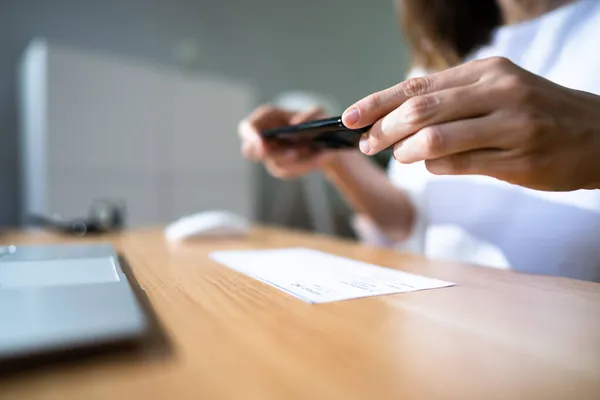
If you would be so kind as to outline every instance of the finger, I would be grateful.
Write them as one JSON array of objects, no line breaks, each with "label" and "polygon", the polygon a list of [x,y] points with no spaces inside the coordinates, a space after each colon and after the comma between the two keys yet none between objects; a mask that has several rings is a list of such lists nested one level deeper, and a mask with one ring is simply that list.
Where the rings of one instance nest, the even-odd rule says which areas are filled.
[{"label": "finger", "polygon": [[266,152],[266,145],[260,135],[248,120],[243,120],[238,127],[238,133],[242,141],[241,151],[244,157],[251,161],[257,162],[262,160],[265,156]]},{"label": "finger", "polygon": [[428,160],[424,163],[430,172],[437,175],[483,175],[520,186],[546,191],[554,189],[546,185],[547,174],[539,173],[539,167],[547,165],[546,161],[520,149],[506,150],[491,150],[478,150],[455,154],[432,160]]},{"label": "finger", "polygon": [[324,117],[325,113],[323,108],[316,106],[304,112],[299,113],[293,116],[290,120],[290,124],[294,125]]},{"label": "finger", "polygon": [[273,176],[282,179],[294,179],[307,174],[312,170],[320,165],[323,158],[323,154],[318,154],[314,156],[300,161],[297,160],[291,164],[287,164],[280,159],[277,161],[273,159],[268,160],[265,164],[268,172]]},{"label": "finger", "polygon": [[363,149],[369,148],[368,155],[373,155],[402,140],[428,126],[489,114],[495,109],[494,96],[490,96],[489,88],[485,85],[472,84],[465,86],[443,90],[435,93],[414,97],[407,101],[380,120],[364,135],[363,140],[368,140],[368,147],[363,142]]},{"label": "finger", "polygon": [[281,166],[285,166],[292,165],[296,163],[303,162],[307,161],[313,158],[317,153],[316,151],[309,148],[302,147],[304,148],[287,148],[275,151],[269,152],[267,156],[269,161]]},{"label": "finger", "polygon": [[254,110],[246,119],[250,125],[260,132],[264,130],[274,128],[280,126],[289,124],[289,121],[296,112],[286,110],[270,105],[263,105]]},{"label": "finger", "polygon": [[428,171],[436,175],[482,175],[493,176],[499,178],[506,172],[503,166],[505,164],[504,159],[506,156],[506,151],[502,150],[487,149],[485,150],[478,150],[455,154],[424,162]]},{"label": "finger", "polygon": [[246,119],[242,120],[238,126],[238,134],[242,142],[242,154],[248,159],[252,161],[261,161],[265,156],[267,149],[266,143],[262,139],[260,132],[275,127],[289,124],[289,119],[293,116],[292,112],[280,109],[270,105],[264,105],[253,111]]},{"label": "finger", "polygon": [[373,124],[398,107],[410,98],[436,92],[442,90],[468,85],[477,82],[489,66],[488,60],[476,60],[427,76],[411,78],[392,87],[370,95],[360,100],[348,108],[342,116],[342,121],[347,127],[355,129]]},{"label": "finger", "polygon": [[493,114],[482,117],[456,121],[437,125],[427,126],[406,139],[395,144],[393,150],[393,156],[398,162],[407,164],[425,160],[435,159],[472,150],[489,149],[503,149],[508,147],[509,143],[507,132],[511,132],[515,127],[512,119],[500,114]]},{"label": "finger", "polygon": [[238,133],[241,140],[253,141],[260,137],[260,133],[265,130],[288,124],[294,113],[290,111],[283,110],[269,105],[264,105],[253,111],[246,119],[242,120],[238,126]]}]

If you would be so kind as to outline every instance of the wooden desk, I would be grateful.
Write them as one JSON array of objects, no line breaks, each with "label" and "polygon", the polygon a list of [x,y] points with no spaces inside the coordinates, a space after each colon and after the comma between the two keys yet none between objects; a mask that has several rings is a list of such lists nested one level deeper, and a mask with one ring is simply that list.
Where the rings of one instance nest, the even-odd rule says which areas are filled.
[{"label": "wooden desk", "polygon": [[[126,359],[107,356],[93,362],[62,365],[0,378],[0,399],[72,399],[386,399],[600,399],[600,285],[564,279],[523,275],[499,270],[433,261],[322,237],[258,227],[248,239],[223,241],[207,240],[168,246],[158,230],[127,232],[110,238],[128,259],[172,343],[172,353],[160,359],[142,355]],[[267,248],[302,245],[333,253],[457,283],[457,287],[311,306],[208,260],[206,255],[214,249]],[[66,240],[51,236],[17,234],[1,238],[1,242],[58,242]]]}]

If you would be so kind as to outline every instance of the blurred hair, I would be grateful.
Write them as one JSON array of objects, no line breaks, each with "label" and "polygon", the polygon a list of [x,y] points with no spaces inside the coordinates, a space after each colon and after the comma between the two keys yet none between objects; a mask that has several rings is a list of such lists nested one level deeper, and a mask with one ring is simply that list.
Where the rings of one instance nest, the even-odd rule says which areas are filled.
[{"label": "blurred hair", "polygon": [[430,70],[441,70],[460,63],[467,55],[479,47],[488,43],[495,28],[501,24],[501,13],[496,0],[398,0],[400,7],[400,13],[401,25],[411,53],[413,66],[417,66]]}]

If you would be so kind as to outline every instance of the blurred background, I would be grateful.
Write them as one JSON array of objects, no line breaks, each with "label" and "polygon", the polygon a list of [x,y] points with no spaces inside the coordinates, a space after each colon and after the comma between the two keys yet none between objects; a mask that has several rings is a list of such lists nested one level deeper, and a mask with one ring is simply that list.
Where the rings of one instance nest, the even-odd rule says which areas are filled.
[{"label": "blurred background", "polygon": [[[181,216],[211,209],[226,209],[258,221],[350,236],[348,207],[317,174],[290,183],[271,179],[260,165],[246,163],[240,156],[236,129],[238,121],[260,103],[275,102],[300,109],[312,102],[324,102],[331,113],[341,114],[345,106],[367,94],[399,82],[405,74],[408,60],[397,25],[392,0],[351,1],[283,0],[103,0],[0,0],[0,228],[21,226],[31,214],[60,215],[66,218],[84,215],[94,201],[104,199],[124,205],[126,226],[165,224]],[[384,164],[385,155],[375,161]]]}]

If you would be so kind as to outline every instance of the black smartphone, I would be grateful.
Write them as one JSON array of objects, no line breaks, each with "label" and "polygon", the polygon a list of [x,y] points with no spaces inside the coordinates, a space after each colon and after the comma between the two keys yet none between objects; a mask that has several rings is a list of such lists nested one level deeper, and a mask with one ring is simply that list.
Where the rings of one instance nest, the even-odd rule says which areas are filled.
[{"label": "black smartphone", "polygon": [[357,148],[361,135],[369,130],[371,126],[358,129],[352,129],[348,128],[343,124],[341,116],[332,118],[311,121],[295,125],[280,127],[264,131],[262,135],[265,140],[283,147],[305,147],[321,149],[342,149]]}]

